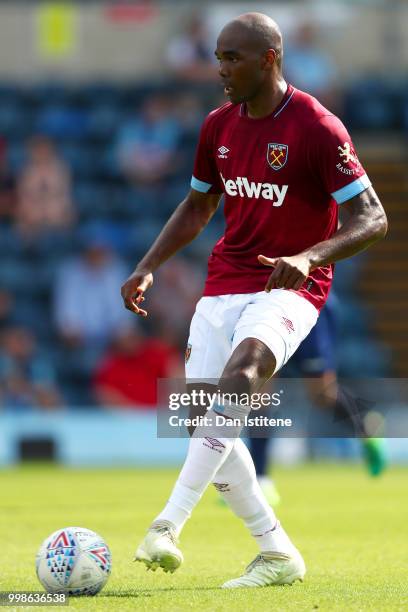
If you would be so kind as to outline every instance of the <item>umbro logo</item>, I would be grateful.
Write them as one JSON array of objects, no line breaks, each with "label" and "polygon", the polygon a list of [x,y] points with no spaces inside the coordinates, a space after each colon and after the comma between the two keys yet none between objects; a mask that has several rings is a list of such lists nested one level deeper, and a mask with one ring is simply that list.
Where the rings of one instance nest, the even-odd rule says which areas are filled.
[{"label": "umbro logo", "polygon": [[213,483],[213,484],[217,491],[222,492],[226,492],[230,491],[229,487],[229,483]]},{"label": "umbro logo", "polygon": [[207,441],[207,443],[203,441],[203,445],[207,447],[220,453],[223,451],[219,449],[225,449],[225,445],[217,439],[209,437],[206,437],[203,439]]},{"label": "umbro logo", "polygon": [[230,150],[226,147],[224,146],[222,146],[218,148],[218,158],[225,159],[229,158],[228,157],[227,153],[228,154]]},{"label": "umbro logo", "polygon": [[294,332],[295,330],[293,323],[290,319],[287,318],[282,316],[281,318],[281,322],[282,324],[288,331],[290,333]]}]

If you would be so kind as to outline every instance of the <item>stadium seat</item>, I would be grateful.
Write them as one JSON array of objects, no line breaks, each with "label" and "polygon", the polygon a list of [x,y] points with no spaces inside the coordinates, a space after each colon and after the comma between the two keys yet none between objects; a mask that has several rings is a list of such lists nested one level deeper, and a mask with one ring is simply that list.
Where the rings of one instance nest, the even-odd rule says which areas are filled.
[{"label": "stadium seat", "polygon": [[0,270],[0,285],[20,297],[27,295],[34,297],[46,295],[50,289],[52,280],[53,271],[52,266],[39,266],[35,263],[30,263],[26,261],[9,259],[4,258]]},{"label": "stadium seat", "polygon": [[350,129],[362,129],[381,130],[397,128],[399,121],[398,93],[391,83],[379,79],[378,76],[369,77],[365,76],[360,78],[355,82],[350,85],[345,94],[345,121]]},{"label": "stadium seat", "polygon": [[333,285],[335,291],[343,295],[350,296],[354,291],[361,273],[361,270],[364,265],[365,258],[367,257],[366,253],[362,253],[350,259],[346,259],[341,261],[336,264],[336,268]]},{"label": "stadium seat", "polygon": [[24,95],[26,99],[30,104],[39,108],[42,108],[47,105],[52,104],[64,104],[66,101],[69,94],[69,88],[66,84],[56,81],[47,81],[35,83],[25,89]]},{"label": "stadium seat", "polygon": [[52,326],[50,324],[50,310],[49,305],[42,300],[35,299],[31,296],[23,300],[16,300],[13,315],[13,323],[17,325],[21,325],[28,328],[33,331],[40,347],[46,349],[48,353],[52,350],[53,343],[55,339]]},{"label": "stadium seat", "polygon": [[88,116],[86,112],[78,108],[70,107],[61,103],[42,107],[37,116],[35,127],[39,133],[46,134],[52,138],[69,139],[81,139],[86,136],[88,124]]},{"label": "stadium seat", "polygon": [[153,219],[145,219],[135,223],[130,232],[129,239],[129,254],[142,254],[150,247],[162,228],[162,224],[158,221]]},{"label": "stadium seat", "polygon": [[88,137],[93,140],[100,141],[105,141],[113,138],[119,126],[123,116],[121,108],[115,104],[97,102],[89,109],[88,133]]},{"label": "stadium seat", "polygon": [[77,181],[74,187],[73,196],[80,217],[80,221],[83,222],[94,219],[106,217],[105,212],[108,206],[106,202],[108,195],[104,185],[97,181],[87,180]]},{"label": "stadium seat", "polygon": [[76,142],[67,142],[58,146],[59,152],[60,153],[68,165],[75,178],[93,178],[97,173],[97,168],[98,152],[91,146],[84,144],[80,144]]},{"label": "stadium seat", "polygon": [[341,341],[338,345],[338,350],[337,354],[339,366],[339,372],[340,376],[355,378],[374,377],[381,377],[389,374],[391,359],[390,350],[379,343],[369,338],[365,338],[363,342],[358,338],[350,338]]},{"label": "stadium seat", "polygon": [[[0,225],[0,257],[4,257],[17,260],[21,255],[21,250],[22,248],[21,243],[13,228],[5,225]],[[2,266],[3,264],[3,258],[2,260]]]},{"label": "stadium seat", "polygon": [[338,330],[338,336],[343,339],[346,337],[359,337],[363,338],[369,336],[369,326],[373,319],[373,314],[368,307],[363,305],[355,299],[348,298],[347,300],[341,300],[341,304],[336,309],[336,315]]},{"label": "stadium seat", "polygon": [[31,129],[31,123],[32,117],[28,114],[23,106],[17,101],[12,104],[0,99],[0,134],[8,139],[20,138],[26,135]]}]

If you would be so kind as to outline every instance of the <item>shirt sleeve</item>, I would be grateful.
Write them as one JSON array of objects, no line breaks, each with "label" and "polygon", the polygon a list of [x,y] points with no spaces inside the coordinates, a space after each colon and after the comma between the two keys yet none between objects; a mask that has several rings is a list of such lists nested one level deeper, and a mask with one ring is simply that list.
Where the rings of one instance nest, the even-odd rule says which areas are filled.
[{"label": "shirt sleeve", "polygon": [[354,197],[369,187],[371,183],[357,156],[351,138],[342,122],[335,115],[325,115],[314,125],[310,140],[311,144],[311,170],[317,172],[324,188],[339,205]]},{"label": "shirt sleeve", "polygon": [[214,156],[213,149],[213,139],[211,125],[211,113],[203,123],[196,152],[193,174],[191,181],[191,187],[195,190],[203,193],[216,194],[223,192],[220,182],[219,175]]}]

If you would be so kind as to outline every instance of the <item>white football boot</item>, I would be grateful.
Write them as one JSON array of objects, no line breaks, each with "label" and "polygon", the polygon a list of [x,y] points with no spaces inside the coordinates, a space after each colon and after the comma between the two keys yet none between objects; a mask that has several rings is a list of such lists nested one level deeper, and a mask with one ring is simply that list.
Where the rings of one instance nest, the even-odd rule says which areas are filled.
[{"label": "white football boot", "polygon": [[183,557],[182,552],[176,547],[177,539],[175,529],[173,524],[167,521],[157,521],[151,525],[146,535],[137,549],[134,560],[143,562],[146,566],[148,570],[150,569],[154,571],[160,566],[164,571],[173,573],[183,562]]},{"label": "white football boot", "polygon": [[256,557],[246,569],[245,573],[239,577],[228,581],[223,584],[221,588],[241,588],[264,587],[274,585],[278,585],[291,584],[297,580],[303,581],[306,570],[304,562],[299,552],[294,548],[292,553],[287,554],[276,552],[263,552]]}]

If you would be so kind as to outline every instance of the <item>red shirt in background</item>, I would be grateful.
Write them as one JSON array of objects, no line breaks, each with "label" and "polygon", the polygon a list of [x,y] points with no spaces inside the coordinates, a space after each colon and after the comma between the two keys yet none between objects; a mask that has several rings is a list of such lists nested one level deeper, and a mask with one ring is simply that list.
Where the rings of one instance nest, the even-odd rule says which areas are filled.
[{"label": "red shirt in background", "polygon": [[132,353],[121,352],[117,350],[107,355],[97,369],[94,379],[94,388],[102,403],[107,403],[105,398],[111,398],[112,405],[117,405],[129,407],[135,407],[156,408],[157,398],[157,378],[169,378],[174,372],[178,357],[178,353],[174,347],[160,340],[152,339],[144,339],[141,344],[137,345]]}]

